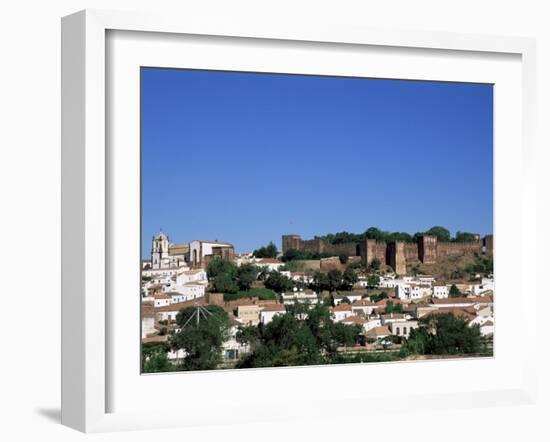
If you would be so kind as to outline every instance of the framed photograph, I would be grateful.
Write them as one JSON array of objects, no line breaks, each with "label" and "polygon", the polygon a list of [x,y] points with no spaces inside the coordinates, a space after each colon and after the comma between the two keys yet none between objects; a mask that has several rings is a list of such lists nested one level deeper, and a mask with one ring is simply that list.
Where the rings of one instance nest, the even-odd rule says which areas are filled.
[{"label": "framed photograph", "polygon": [[[62,305],[62,422],[85,432],[148,428],[315,417],[328,406],[341,415],[414,409],[438,409],[533,403],[535,388],[535,323],[525,306],[537,303],[534,277],[530,276],[527,257],[536,255],[536,242],[525,240],[535,228],[535,185],[531,170],[534,152],[534,40],[521,38],[363,29],[335,26],[291,26],[238,22],[220,24],[206,21],[103,11],[85,11],[63,18]],[[345,380],[352,388],[331,388],[327,380]]]}]

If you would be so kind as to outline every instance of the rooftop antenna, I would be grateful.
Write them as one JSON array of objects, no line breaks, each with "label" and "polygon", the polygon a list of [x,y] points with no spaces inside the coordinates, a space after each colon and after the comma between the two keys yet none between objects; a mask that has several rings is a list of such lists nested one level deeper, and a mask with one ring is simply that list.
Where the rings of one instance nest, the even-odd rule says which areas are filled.
[{"label": "rooftop antenna", "polygon": [[182,330],[190,323],[193,318],[195,319],[196,326],[198,327],[200,323],[201,314],[204,319],[206,319],[213,314],[212,313],[198,303],[195,303],[196,308],[195,310],[184,324],[181,329]]}]

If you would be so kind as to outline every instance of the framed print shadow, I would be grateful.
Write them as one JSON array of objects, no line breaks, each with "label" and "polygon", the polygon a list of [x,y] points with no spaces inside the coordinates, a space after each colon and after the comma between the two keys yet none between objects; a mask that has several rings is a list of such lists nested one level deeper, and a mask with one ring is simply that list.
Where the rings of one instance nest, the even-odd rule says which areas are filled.
[{"label": "framed print shadow", "polygon": [[493,263],[493,84],[466,83],[141,67],[141,238],[142,366],[143,373],[398,361],[492,356],[495,325]]},{"label": "framed print shadow", "polygon": [[[531,234],[536,230],[534,158],[534,42],[530,39],[305,24],[301,26],[234,20],[222,24],[206,19],[94,10],[75,13],[62,21],[62,423],[85,432],[259,422],[284,419],[317,420],[327,408],[335,416],[345,416],[533,404],[536,382],[536,321],[525,307],[537,305],[536,282],[527,265],[538,247]],[[345,380],[349,387],[333,388],[334,380]]]}]

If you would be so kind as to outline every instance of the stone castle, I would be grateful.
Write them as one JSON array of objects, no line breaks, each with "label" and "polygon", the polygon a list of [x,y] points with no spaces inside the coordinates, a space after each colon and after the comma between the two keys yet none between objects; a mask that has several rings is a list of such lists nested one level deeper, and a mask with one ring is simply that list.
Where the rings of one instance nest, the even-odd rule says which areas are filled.
[{"label": "stone castle", "polygon": [[333,255],[344,254],[348,256],[358,256],[370,265],[376,258],[383,265],[390,265],[397,274],[406,274],[406,265],[418,260],[425,264],[436,264],[439,257],[462,255],[469,252],[483,254],[489,256],[493,254],[493,235],[487,235],[481,239],[469,242],[439,242],[437,237],[428,235],[419,236],[415,243],[396,241],[389,242],[367,239],[357,242],[334,244],[328,243],[320,239],[303,240],[298,234],[282,235],[282,247],[283,253],[291,249],[319,254],[326,253]]}]

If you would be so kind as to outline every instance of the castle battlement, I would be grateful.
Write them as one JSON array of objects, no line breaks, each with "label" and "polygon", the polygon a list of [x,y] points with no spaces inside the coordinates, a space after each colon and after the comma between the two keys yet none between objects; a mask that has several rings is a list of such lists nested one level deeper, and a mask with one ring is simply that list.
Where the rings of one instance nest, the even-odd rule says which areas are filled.
[{"label": "castle battlement", "polygon": [[482,239],[469,242],[439,242],[436,236],[424,235],[418,237],[415,243],[396,241],[389,242],[367,239],[361,241],[338,244],[332,244],[319,239],[303,240],[298,234],[282,235],[282,247],[283,253],[291,249],[317,254],[328,253],[335,255],[345,254],[349,256],[359,256],[370,265],[375,259],[382,264],[391,266],[398,274],[405,274],[407,263],[418,260],[426,264],[437,264],[438,258],[459,255],[466,253],[478,253],[490,256],[493,254],[493,235],[487,235]]}]

